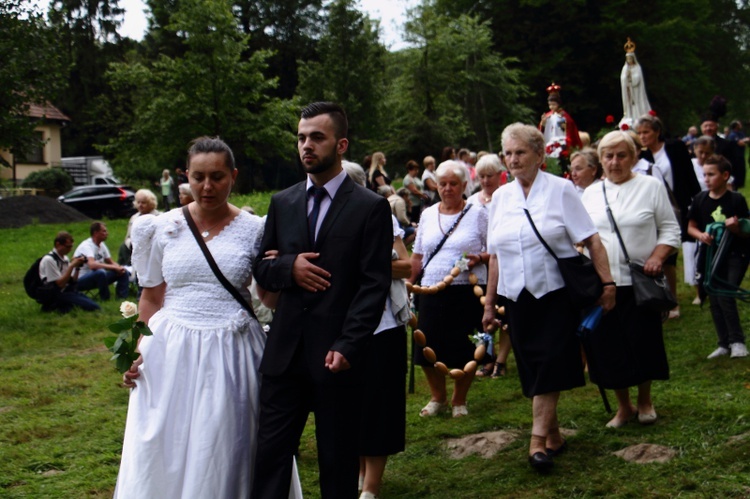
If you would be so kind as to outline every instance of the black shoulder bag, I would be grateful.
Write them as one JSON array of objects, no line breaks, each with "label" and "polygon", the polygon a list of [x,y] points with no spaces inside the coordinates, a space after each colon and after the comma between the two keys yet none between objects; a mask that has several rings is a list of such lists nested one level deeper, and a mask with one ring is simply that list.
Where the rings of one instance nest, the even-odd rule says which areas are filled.
[{"label": "black shoulder bag", "polygon": [[669,287],[667,280],[663,273],[656,277],[645,274],[643,266],[633,263],[630,259],[617,225],[614,219],[608,200],[606,193],[605,182],[602,181],[602,188],[605,201],[607,214],[612,228],[618,239],[630,271],[636,304],[638,306],[657,311],[662,312],[668,311],[677,306],[677,302]]},{"label": "black shoulder bag", "polygon": [[432,253],[428,256],[417,277],[414,284],[418,284],[420,283],[424,273],[424,270],[431,260],[439,251],[442,247],[448,238],[455,230],[461,220],[471,207],[471,204],[467,204],[453,224],[445,234]]},{"label": "black shoulder bag", "polygon": [[538,232],[528,210],[524,208],[525,213],[535,234],[544,247],[556,261],[569,295],[574,305],[582,309],[592,306],[600,297],[603,291],[602,283],[592,261],[587,257],[580,253],[576,256],[565,258],[559,258]]},{"label": "black shoulder bag", "polygon": [[237,289],[231,284],[218,267],[213,257],[208,249],[204,240],[200,234],[196,224],[191,215],[187,205],[181,209],[188,225],[207,261],[210,267],[219,281],[223,286],[248,313],[253,319],[258,320],[250,304],[245,300]]}]

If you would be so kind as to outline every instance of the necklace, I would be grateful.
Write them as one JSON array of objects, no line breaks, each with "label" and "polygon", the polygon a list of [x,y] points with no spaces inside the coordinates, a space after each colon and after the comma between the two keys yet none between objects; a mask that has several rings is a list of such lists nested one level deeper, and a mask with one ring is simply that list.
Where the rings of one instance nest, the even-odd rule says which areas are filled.
[{"label": "necklace", "polygon": [[[441,202],[438,207],[438,222],[439,228],[442,234],[445,235],[446,233],[444,229],[443,228],[441,218],[441,212],[440,208],[442,207],[442,202]],[[462,200],[462,204],[461,207],[457,213],[453,213],[449,215],[456,215],[462,211],[465,205],[465,201]]]},{"label": "necklace", "polygon": [[[205,229],[201,232],[201,236],[204,238],[208,238],[210,234],[211,231],[219,225],[227,218],[226,215],[224,217],[220,219],[218,223],[214,224],[211,228]],[[199,222],[198,221],[195,216],[193,217],[203,228],[203,224]]]}]

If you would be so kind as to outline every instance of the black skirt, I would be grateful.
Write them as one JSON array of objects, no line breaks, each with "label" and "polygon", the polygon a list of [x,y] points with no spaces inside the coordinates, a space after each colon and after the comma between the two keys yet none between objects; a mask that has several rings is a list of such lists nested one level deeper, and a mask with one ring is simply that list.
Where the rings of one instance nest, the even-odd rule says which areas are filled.
[{"label": "black skirt", "polygon": [[382,456],[394,454],[403,451],[405,447],[406,409],[407,338],[405,326],[399,326],[374,335],[367,349],[366,357],[359,439],[359,453],[363,456]]},{"label": "black skirt", "polygon": [[[484,310],[471,285],[452,285],[434,295],[419,295],[419,302],[418,327],[425,334],[428,346],[434,350],[438,360],[451,368],[463,369],[467,362],[473,360],[476,347],[469,337],[482,330],[481,322]],[[421,347],[414,350],[414,361],[416,365],[429,366],[433,365],[424,358]]]},{"label": "black skirt", "polygon": [[660,312],[648,310],[636,306],[632,286],[617,287],[616,298],[616,307],[603,317],[598,329],[587,335],[583,341],[589,366],[589,373],[591,381],[606,389],[620,389],[638,385],[649,380],[669,380],[669,368],[664,344]]},{"label": "black skirt", "polygon": [[505,300],[506,317],[509,327],[509,333],[522,386],[523,394],[527,397],[566,390],[585,385],[580,344],[576,332],[580,319],[579,312],[572,304],[565,289],[563,288],[549,293],[538,299],[524,289],[515,302],[509,299]]}]

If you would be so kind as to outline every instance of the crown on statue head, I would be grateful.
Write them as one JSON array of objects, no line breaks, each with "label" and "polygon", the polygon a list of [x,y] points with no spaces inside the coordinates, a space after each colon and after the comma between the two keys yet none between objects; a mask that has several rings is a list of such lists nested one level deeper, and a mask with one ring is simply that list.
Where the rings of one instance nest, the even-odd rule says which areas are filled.
[{"label": "crown on statue head", "polygon": [[628,36],[627,41],[624,45],[624,49],[626,53],[626,54],[630,54],[634,53],[636,48],[636,45]]},{"label": "crown on statue head", "polygon": [[559,94],[561,90],[561,86],[560,86],[554,82],[552,82],[551,85],[546,88],[547,93],[551,95],[555,94]]}]

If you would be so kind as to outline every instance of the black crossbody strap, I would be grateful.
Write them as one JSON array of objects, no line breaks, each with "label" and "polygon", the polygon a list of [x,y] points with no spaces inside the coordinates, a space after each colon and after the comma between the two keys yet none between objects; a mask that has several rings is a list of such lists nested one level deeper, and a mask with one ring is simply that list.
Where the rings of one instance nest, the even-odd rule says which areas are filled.
[{"label": "black crossbody strap", "polygon": [[627,264],[630,264],[630,259],[617,225],[613,216],[612,211],[610,207],[606,193],[605,182],[601,181],[604,199],[605,201],[607,214],[611,225],[618,238],[619,242],[624,254]]},{"label": "black crossbody strap", "polygon": [[420,271],[419,275],[415,281],[415,285],[416,284],[420,283],[424,273],[425,268],[442,247],[446,241],[449,236],[453,233],[464,215],[468,212],[472,205],[471,204],[467,204],[451,227],[449,229],[444,235],[442,239],[438,244],[433,252],[429,256],[426,260]]},{"label": "black crossbody strap", "polygon": [[551,248],[546,242],[538,231],[532,219],[528,210],[525,207],[523,210],[527,217],[534,232],[539,240],[546,249],[554,258],[557,262],[559,259],[558,257]]},{"label": "black crossbody strap", "polygon": [[223,286],[248,313],[252,318],[258,320],[252,308],[242,296],[238,290],[233,286],[223,274],[216,263],[207,246],[203,238],[200,234],[196,224],[190,213],[187,205],[181,210],[194,237],[205,257],[210,267],[219,281]]}]

